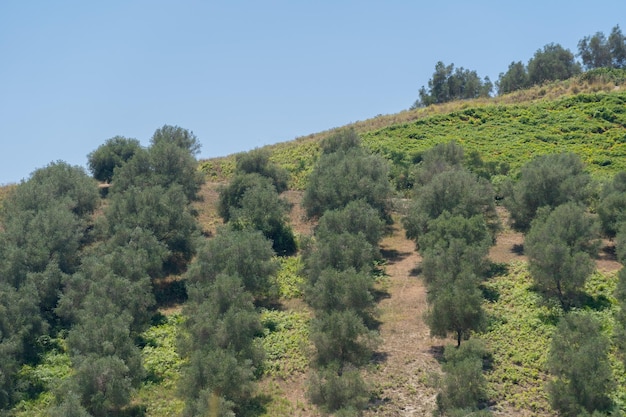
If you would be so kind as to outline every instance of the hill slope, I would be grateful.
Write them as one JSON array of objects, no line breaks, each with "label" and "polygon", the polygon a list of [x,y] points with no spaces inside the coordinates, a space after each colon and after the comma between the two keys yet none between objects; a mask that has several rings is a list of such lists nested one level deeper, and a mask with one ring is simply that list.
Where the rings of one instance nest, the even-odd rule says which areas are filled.
[{"label": "hill slope", "polygon": [[[517,169],[533,156],[538,154],[571,151],[578,153],[596,178],[606,178],[618,171],[626,168],[626,93],[623,79],[606,80],[600,76],[596,79],[579,78],[537,87],[489,99],[480,99],[448,103],[387,115],[382,115],[345,126],[356,130],[362,138],[365,146],[387,158],[393,165],[394,181],[405,174],[410,165],[419,159],[422,152],[437,143],[455,140],[465,147],[467,156],[477,151],[483,159],[482,169],[487,174],[515,174]],[[291,188],[303,189],[314,162],[319,154],[319,141],[333,133],[337,129],[332,129],[266,147],[272,152],[272,160],[287,169],[291,175]],[[200,167],[211,181],[228,180],[234,169],[234,156],[201,161]]]},{"label": "hill slope", "polygon": [[[488,177],[496,175],[515,175],[519,167],[535,155],[551,152],[573,151],[580,155],[596,178],[603,179],[626,167],[626,91],[609,83],[588,85],[584,88],[572,82],[537,88],[500,98],[453,103],[378,117],[351,125],[359,133],[368,148],[385,156],[393,165],[392,175],[400,188],[407,185],[402,179],[424,151],[437,143],[455,140],[465,147],[470,167]],[[397,222],[392,234],[383,241],[387,276],[380,290],[388,295],[380,301],[382,344],[372,366],[367,372],[374,389],[373,402],[365,414],[391,416],[428,415],[434,407],[436,391],[434,383],[439,372],[437,357],[441,345],[447,342],[430,338],[422,317],[425,307],[425,290],[414,268],[420,260],[413,243],[404,238],[403,230]],[[491,252],[491,260],[502,265],[502,273],[488,282],[488,291],[498,296],[484,302],[492,321],[484,336],[494,354],[494,368],[488,375],[490,394],[496,415],[553,415],[547,403],[544,387],[547,375],[543,368],[546,346],[554,327],[553,312],[542,306],[532,289],[525,262],[517,247],[523,243],[522,237],[506,229]],[[273,339],[285,344],[277,347],[268,368],[276,366],[276,374],[266,373],[260,384],[261,409],[255,416],[318,416],[317,410],[305,401],[306,337],[301,328],[306,326],[308,313],[298,294],[281,300],[282,310],[269,320]],[[144,383],[134,397],[133,408],[148,416],[180,415],[183,406],[175,391],[182,360],[176,353],[175,342],[181,319],[178,307],[161,311],[169,317],[148,331],[144,337],[151,342],[143,349],[144,361],[152,378]],[[289,170],[292,189],[285,195],[294,206],[290,222],[300,236],[310,236],[314,223],[303,220],[299,204],[306,179],[319,153],[319,141],[333,131],[328,131],[269,147],[273,160]],[[215,210],[218,183],[230,178],[235,160],[231,157],[201,161],[201,168],[212,181],[203,186],[204,201],[196,203],[202,229],[210,236],[221,222]],[[621,266],[612,259],[603,259],[587,290],[590,296],[610,298],[616,280],[614,271]],[[67,356],[56,354],[29,371],[40,380],[56,368],[60,377],[66,377],[69,371]],[[35,400],[19,404],[14,415],[43,415],[53,396],[47,390]],[[297,272],[290,271],[298,258],[283,263],[284,274],[297,283]],[[596,313],[610,320],[610,308]],[[618,397],[626,400],[623,384]],[[293,283],[293,294],[300,293]]]}]

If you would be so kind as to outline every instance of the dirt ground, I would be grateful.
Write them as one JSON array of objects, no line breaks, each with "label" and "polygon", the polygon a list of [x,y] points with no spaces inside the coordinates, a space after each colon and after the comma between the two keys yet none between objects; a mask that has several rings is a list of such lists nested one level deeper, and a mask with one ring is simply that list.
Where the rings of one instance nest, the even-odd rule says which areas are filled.
[{"label": "dirt ground", "polygon": [[430,416],[435,406],[436,390],[432,387],[431,378],[441,371],[434,354],[441,342],[430,337],[428,328],[422,320],[426,307],[426,291],[421,279],[416,276],[414,271],[420,260],[413,241],[406,239],[400,223],[396,222],[393,229],[393,234],[382,241],[381,249],[387,261],[386,272],[388,276],[387,290],[388,296],[379,302],[381,327],[380,332],[383,342],[379,350],[378,370],[371,373],[368,379],[374,383],[378,396],[378,404],[374,404],[364,415],[368,416]]}]

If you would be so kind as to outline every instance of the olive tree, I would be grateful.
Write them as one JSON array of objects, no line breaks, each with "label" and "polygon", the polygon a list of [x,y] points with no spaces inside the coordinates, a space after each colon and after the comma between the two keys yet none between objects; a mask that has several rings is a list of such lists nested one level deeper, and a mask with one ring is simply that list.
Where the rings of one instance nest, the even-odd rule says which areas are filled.
[{"label": "olive tree", "polygon": [[510,187],[504,200],[505,207],[509,210],[513,227],[521,231],[527,231],[539,208],[546,206],[552,209],[567,202],[585,203],[591,194],[591,177],[584,169],[584,165],[579,156],[571,152],[567,153],[541,155],[534,158],[523,166],[518,181]]},{"label": "olive tree", "polygon": [[593,259],[597,254],[598,248],[598,226],[594,218],[588,215],[582,207],[574,203],[568,203],[557,207],[552,211],[546,208],[540,210],[537,218],[533,222],[525,240],[525,251],[529,258],[529,268],[537,287],[548,295],[555,295],[564,309],[569,309],[574,301],[578,292],[584,285],[587,278],[595,269],[595,263]]},{"label": "olive tree", "polygon": [[318,160],[309,178],[309,183],[304,195],[302,203],[309,217],[319,217],[327,210],[343,208],[352,201],[361,199],[377,210],[383,219],[390,221],[389,206],[388,200],[391,195],[391,185],[389,181],[389,170],[387,162],[381,157],[367,153],[360,145],[360,141],[354,131],[343,131],[328,139],[329,143],[333,143],[331,148],[332,152],[324,152]]},{"label": "olive tree", "polygon": [[134,156],[141,148],[140,142],[135,139],[131,139],[120,136],[115,136],[107,141],[102,145],[88,155],[88,166],[94,178],[100,181],[107,182],[111,181],[113,177],[115,169],[121,166]]},{"label": "olive tree", "polygon": [[615,237],[620,227],[626,220],[626,171],[621,171],[614,176],[612,180],[603,187],[600,197],[600,201],[598,205],[597,210],[602,227],[603,232],[610,237]]},{"label": "olive tree", "polygon": [[241,277],[245,289],[258,297],[267,295],[271,288],[270,277],[278,270],[278,264],[275,259],[271,244],[259,231],[247,230],[236,230],[228,228],[224,228],[219,230],[216,236],[203,242],[199,247],[196,259],[189,267],[186,274],[186,279],[191,283],[212,283],[219,274],[223,273]]},{"label": "olive tree", "polygon": [[278,193],[286,192],[288,185],[288,172],[270,160],[271,155],[268,149],[254,149],[248,152],[236,155],[236,174],[250,174],[255,173],[267,178],[271,179],[272,183],[275,187]]},{"label": "olive tree", "polygon": [[601,324],[588,313],[570,313],[562,318],[552,338],[547,364],[548,369],[553,378],[548,385],[548,391],[552,407],[567,417],[575,417],[580,415],[584,412],[591,414],[597,411],[609,411],[612,407],[611,395],[616,386],[612,373],[609,357],[609,339],[602,333]]},{"label": "olive tree", "polygon": [[478,339],[473,339],[459,347],[449,345],[445,347],[442,368],[444,372],[442,389],[437,398],[438,412],[442,415],[478,415],[477,410],[483,406],[487,399],[487,382],[483,373],[484,363],[489,356],[484,343]]},{"label": "olive tree", "polygon": [[478,215],[483,217],[493,238],[499,228],[499,221],[495,208],[495,199],[493,190],[489,182],[465,170],[448,170],[434,176],[431,181],[421,187],[415,188],[415,196],[410,204],[407,214],[403,220],[407,237],[415,240],[419,243],[420,236],[428,232],[428,222],[447,212],[454,216],[472,217]]}]

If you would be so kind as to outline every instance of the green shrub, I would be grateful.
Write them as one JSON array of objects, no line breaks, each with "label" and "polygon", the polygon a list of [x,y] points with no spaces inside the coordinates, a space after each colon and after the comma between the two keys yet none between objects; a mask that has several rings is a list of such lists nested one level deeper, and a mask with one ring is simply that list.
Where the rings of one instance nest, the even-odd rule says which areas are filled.
[{"label": "green shrub", "polygon": [[121,166],[134,156],[134,154],[141,148],[139,140],[134,139],[130,139],[120,136],[115,136],[107,141],[102,145],[88,155],[88,166],[94,178],[100,181],[109,182],[112,180],[115,169]]},{"label": "green shrub", "polygon": [[309,336],[309,325],[310,317],[304,313],[279,311],[275,310],[262,310],[261,315],[261,322],[263,326],[263,336],[259,339],[265,353],[265,360],[262,366],[264,375],[286,379],[305,372],[308,368],[309,360],[307,353],[310,349]]},{"label": "green shrub", "polygon": [[611,399],[611,395],[616,386],[613,377],[608,357],[609,351],[609,340],[602,332],[600,322],[589,314],[579,313],[571,313],[562,318],[552,339],[547,365],[550,372],[555,378],[548,383],[548,390],[553,408],[566,417],[576,417],[583,412],[592,413],[596,411],[609,411],[613,406]]},{"label": "green shrub", "polygon": [[369,390],[362,378],[358,369],[350,368],[340,370],[334,367],[329,367],[313,372],[309,380],[307,393],[309,398],[312,403],[317,405],[324,411],[336,415],[347,416],[358,416],[367,404],[369,397]]},{"label": "green shrub", "polygon": [[552,209],[564,203],[571,202],[585,204],[590,195],[591,176],[584,171],[584,165],[579,156],[573,153],[554,154],[538,156],[523,166],[520,178],[504,201],[504,204],[510,212],[513,225],[518,230],[527,231],[539,208],[546,206]]},{"label": "green shrub", "polygon": [[[322,154],[309,177],[309,183],[304,195],[302,203],[309,217],[320,217],[325,211],[342,208],[352,201],[362,199],[378,211],[380,216],[386,220],[390,220],[388,199],[391,195],[391,186],[388,176],[389,169],[386,161],[377,155],[368,154],[362,147],[356,145],[361,142],[357,138],[354,143],[349,141],[342,145],[334,145],[329,148],[332,152]],[[336,135],[342,135],[341,131]]]}]

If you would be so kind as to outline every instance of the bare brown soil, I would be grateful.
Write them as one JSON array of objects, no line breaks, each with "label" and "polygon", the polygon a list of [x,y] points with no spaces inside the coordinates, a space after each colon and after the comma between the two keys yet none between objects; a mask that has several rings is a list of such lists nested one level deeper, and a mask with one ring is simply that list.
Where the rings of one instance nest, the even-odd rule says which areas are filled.
[{"label": "bare brown soil", "polygon": [[[440,367],[434,355],[439,352],[442,342],[429,336],[429,330],[422,319],[426,306],[426,293],[422,282],[414,271],[420,260],[413,242],[405,238],[404,230],[397,221],[393,228],[393,233],[382,240],[381,249],[387,262],[385,270],[387,276],[380,290],[384,294],[379,304],[380,335],[382,340],[376,355],[375,363],[367,372],[366,379],[375,391],[377,399],[363,415],[368,416],[423,416],[430,415],[435,406],[436,391],[431,382],[434,375],[440,374]],[[290,415],[302,417],[317,417],[321,413],[305,399],[307,375],[296,375],[287,380],[263,381],[261,388],[262,392],[283,397],[286,401],[282,415]],[[299,205],[296,194],[286,196],[295,205],[292,214],[292,226],[299,234],[310,235],[313,225],[303,221],[303,213],[298,213]],[[300,309],[300,305],[293,305],[293,301],[284,307]]]},{"label": "bare brown soil", "polygon": [[213,182],[206,182],[201,188],[199,193],[200,201],[194,202],[193,207],[197,212],[198,216],[197,218],[201,228],[202,233],[209,235],[215,234],[217,227],[223,224],[222,220],[218,213],[219,188],[223,183]]},{"label": "bare brown soil", "polygon": [[426,301],[426,290],[421,280],[414,272],[420,258],[416,251],[414,242],[406,239],[400,223],[396,221],[392,234],[383,240],[381,247],[387,261],[386,272],[388,276],[387,292],[388,297],[379,302],[381,327],[380,334],[383,341],[379,351],[379,362],[375,371],[371,372],[368,379],[375,384],[379,402],[366,411],[365,416],[430,416],[435,406],[436,391],[431,383],[433,376],[440,372],[440,367],[434,355],[442,341],[430,337],[428,328],[422,318],[427,306]]},{"label": "bare brown soil", "polygon": [[607,239],[603,239],[597,259],[596,261],[597,269],[602,272],[611,272],[616,271],[622,268],[622,264],[618,262],[615,252],[615,242]]},{"label": "bare brown soil", "polygon": [[304,193],[301,191],[289,190],[280,195],[292,205],[292,207],[289,216],[290,223],[296,235],[305,236],[312,236],[315,225],[315,222],[307,219],[305,211],[301,204],[302,198]]}]

